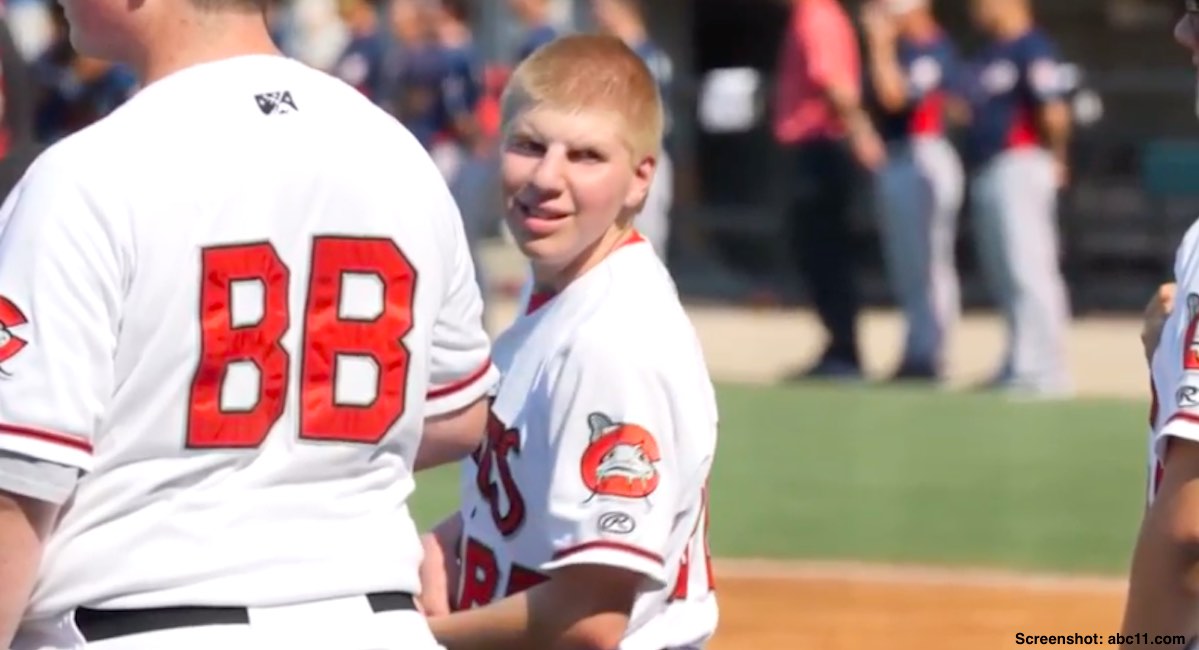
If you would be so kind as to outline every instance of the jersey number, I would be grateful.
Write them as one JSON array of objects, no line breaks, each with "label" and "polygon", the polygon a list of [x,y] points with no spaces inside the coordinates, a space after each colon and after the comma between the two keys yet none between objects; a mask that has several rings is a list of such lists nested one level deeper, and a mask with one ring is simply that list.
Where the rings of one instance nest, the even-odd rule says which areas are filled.
[{"label": "jersey number", "polygon": [[[402,340],[412,330],[412,309],[418,273],[391,239],[322,236],[313,239],[300,346],[299,438],[313,440],[377,444],[403,412],[410,355]],[[283,413],[288,398],[291,356],[281,341],[290,328],[290,272],[272,244],[263,242],[203,249],[199,313],[201,336],[200,358],[191,383],[186,443],[191,448],[257,448]],[[362,375],[373,365],[374,391],[369,399],[339,396],[339,373]],[[352,374],[341,365],[357,362]]]},{"label": "jersey number", "polygon": [[[456,609],[465,610],[490,604],[497,596],[499,592],[500,569],[495,554],[492,549],[472,538],[467,538],[463,554],[462,571],[462,586]],[[513,563],[511,567],[504,595],[509,596],[525,591],[547,580],[547,576],[531,569]]]}]

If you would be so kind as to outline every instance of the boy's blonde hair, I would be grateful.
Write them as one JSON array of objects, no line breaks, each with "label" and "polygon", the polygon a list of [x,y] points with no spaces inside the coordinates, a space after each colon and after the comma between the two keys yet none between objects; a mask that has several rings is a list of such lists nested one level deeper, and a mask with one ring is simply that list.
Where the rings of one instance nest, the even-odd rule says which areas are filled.
[{"label": "boy's blonde hair", "polygon": [[532,107],[545,107],[568,112],[599,110],[618,114],[624,122],[622,131],[625,142],[636,162],[659,155],[663,136],[664,112],[656,81],[642,59],[622,41],[612,36],[579,34],[562,37],[536,50],[515,69],[504,90],[501,101],[502,125],[505,133],[520,113]]}]

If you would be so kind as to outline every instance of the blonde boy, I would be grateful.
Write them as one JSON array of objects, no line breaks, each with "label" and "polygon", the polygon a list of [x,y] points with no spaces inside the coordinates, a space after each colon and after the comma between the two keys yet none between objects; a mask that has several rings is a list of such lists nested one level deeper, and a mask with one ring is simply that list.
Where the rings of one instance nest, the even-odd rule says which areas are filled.
[{"label": "blonde boy", "polygon": [[664,265],[632,225],[652,183],[661,140],[662,108],[654,80],[639,57],[618,39],[579,34],[544,45],[517,68],[503,99],[504,138],[501,165],[508,226],[534,271],[522,314],[495,343],[495,359],[504,376],[493,401],[486,443],[463,465],[461,507],[427,537],[422,596],[436,638],[449,649],[701,648],[715,629],[717,613],[706,541],[706,486],[717,438],[717,414],[713,390],[697,338]]}]

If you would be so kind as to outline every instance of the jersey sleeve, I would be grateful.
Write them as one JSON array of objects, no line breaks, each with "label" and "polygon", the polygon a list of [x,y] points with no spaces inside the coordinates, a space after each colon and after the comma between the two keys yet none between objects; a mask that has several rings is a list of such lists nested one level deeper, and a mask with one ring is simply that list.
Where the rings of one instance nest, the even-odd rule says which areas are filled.
[{"label": "jersey sleeve", "polygon": [[1153,438],[1153,453],[1158,458],[1163,458],[1167,441],[1172,437],[1199,442],[1199,227],[1192,227],[1180,246],[1175,265],[1176,295],[1171,316],[1164,325],[1158,349],[1154,356],[1153,375],[1152,379],[1155,389],[1161,389],[1163,398],[1169,394],[1170,403],[1159,397],[1154,410],[1160,410],[1160,420],[1164,420],[1156,429]]},{"label": "jersey sleeve", "polygon": [[614,354],[611,346],[576,343],[563,362],[548,401],[551,478],[545,529],[553,549],[552,559],[540,567],[544,572],[571,565],[597,564],[623,568],[643,575],[660,587],[666,585],[665,555],[679,500],[680,482],[676,469],[671,401],[660,375],[648,362],[629,354]]},{"label": "jersey sleeve", "polygon": [[447,219],[450,224],[446,273],[448,278],[447,291],[432,331],[432,351],[430,369],[430,388],[427,396],[425,413],[427,417],[445,414],[469,405],[489,392],[498,381],[499,373],[492,363],[490,340],[484,326],[482,298],[462,221],[449,193],[445,190],[446,210],[453,214]]},{"label": "jersey sleeve", "polygon": [[1039,104],[1053,103],[1062,100],[1068,92],[1061,69],[1061,63],[1055,45],[1043,36],[1037,36],[1029,40],[1022,72],[1029,94],[1034,101]]},{"label": "jersey sleeve", "polygon": [[89,472],[92,467],[92,442],[102,416],[108,406],[114,385],[114,358],[124,286],[123,259],[116,232],[98,208],[98,200],[60,160],[53,149],[34,163],[0,209],[0,222],[8,222],[0,237],[0,449]]}]

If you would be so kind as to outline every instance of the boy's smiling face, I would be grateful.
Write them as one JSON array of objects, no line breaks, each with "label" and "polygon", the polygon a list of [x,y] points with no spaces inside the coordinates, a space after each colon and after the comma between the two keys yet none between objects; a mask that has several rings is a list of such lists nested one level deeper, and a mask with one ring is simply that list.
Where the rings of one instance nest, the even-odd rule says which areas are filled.
[{"label": "boy's smiling face", "polygon": [[654,170],[653,158],[636,161],[624,135],[625,121],[618,113],[598,110],[562,111],[547,105],[534,105],[520,112],[508,126],[503,145],[501,168],[507,223],[522,252],[530,259],[540,283],[573,270],[582,271],[591,254],[608,243],[615,243],[629,227],[629,222],[645,199]]}]

